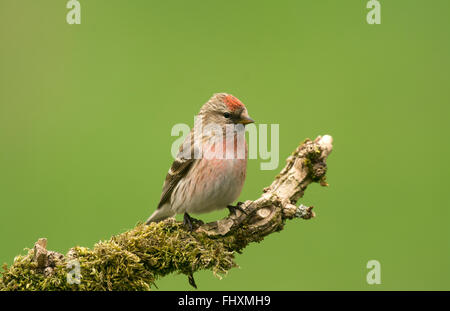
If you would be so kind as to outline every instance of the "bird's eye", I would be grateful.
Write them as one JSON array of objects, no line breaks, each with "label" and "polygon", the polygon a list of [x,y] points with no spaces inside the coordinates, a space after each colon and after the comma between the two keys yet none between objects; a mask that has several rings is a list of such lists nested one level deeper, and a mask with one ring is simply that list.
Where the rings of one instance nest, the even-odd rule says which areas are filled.
[{"label": "bird's eye", "polygon": [[226,112],[222,115],[226,118],[230,118],[231,116],[231,114],[227,112]]}]

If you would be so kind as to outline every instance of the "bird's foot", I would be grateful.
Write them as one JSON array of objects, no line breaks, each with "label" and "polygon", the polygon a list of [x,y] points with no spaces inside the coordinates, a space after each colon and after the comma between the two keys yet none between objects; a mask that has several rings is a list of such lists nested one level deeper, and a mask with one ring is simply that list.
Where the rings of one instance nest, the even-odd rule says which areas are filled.
[{"label": "bird's foot", "polygon": [[231,215],[232,213],[236,214],[236,210],[238,210],[244,214],[247,215],[246,211],[241,207],[244,203],[245,202],[239,202],[235,205],[237,206],[228,205],[227,207],[229,210]]},{"label": "bird's foot", "polygon": [[187,213],[184,213],[183,224],[183,225],[187,227],[190,232],[192,232],[199,227],[204,224],[204,222],[200,220],[196,219],[192,217]]}]

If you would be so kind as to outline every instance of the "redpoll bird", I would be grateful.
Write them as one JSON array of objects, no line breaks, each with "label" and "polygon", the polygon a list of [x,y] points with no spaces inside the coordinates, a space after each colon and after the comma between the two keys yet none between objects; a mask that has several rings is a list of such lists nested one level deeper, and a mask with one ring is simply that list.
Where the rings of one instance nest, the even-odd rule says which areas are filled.
[{"label": "redpoll bird", "polygon": [[157,209],[149,218],[146,223],[157,222],[184,212],[184,220],[192,230],[192,219],[188,213],[198,214],[226,208],[233,208],[229,205],[236,200],[240,194],[246,177],[247,155],[247,145],[245,141],[245,124],[255,122],[249,117],[246,107],[234,96],[224,93],[213,94],[208,102],[204,104],[196,118],[195,124],[189,135],[185,139],[179,150],[177,157],[169,170],[164,183],[161,197]]}]

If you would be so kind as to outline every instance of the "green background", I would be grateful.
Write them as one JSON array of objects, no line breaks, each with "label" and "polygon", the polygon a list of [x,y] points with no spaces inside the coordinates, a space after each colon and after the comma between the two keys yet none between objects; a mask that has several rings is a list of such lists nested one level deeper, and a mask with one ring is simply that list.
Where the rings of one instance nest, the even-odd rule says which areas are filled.
[{"label": "green background", "polygon": [[[64,253],[74,245],[91,247],[97,242],[131,228],[148,217],[157,204],[165,175],[172,161],[170,149],[175,138],[169,134],[175,123],[193,124],[193,116],[214,92],[231,92],[245,103],[252,117],[260,124],[280,123],[280,166],[274,171],[260,171],[260,159],[249,161],[248,177],[240,200],[256,199],[284,165],[284,160],[304,138],[330,133],[334,139],[334,149],[329,159],[328,189],[315,184],[309,187],[301,203],[315,206],[317,219],[290,221],[282,232],[270,235],[262,243],[251,245],[237,258],[240,268],[234,269],[221,281],[206,270],[195,275],[201,290],[450,290],[449,170],[450,36],[450,1],[382,1],[382,25],[367,25],[366,1],[311,0],[307,1],[143,1],[81,0],[82,25],[67,25],[65,1],[0,0],[0,262],[11,264],[15,255],[22,253],[40,237],[48,237],[48,248]],[[185,275],[171,275],[157,282],[160,290],[191,290]],[[381,262],[381,285],[366,284],[367,262],[372,259]],[[226,215],[226,210],[198,217],[204,220],[212,220]]]}]

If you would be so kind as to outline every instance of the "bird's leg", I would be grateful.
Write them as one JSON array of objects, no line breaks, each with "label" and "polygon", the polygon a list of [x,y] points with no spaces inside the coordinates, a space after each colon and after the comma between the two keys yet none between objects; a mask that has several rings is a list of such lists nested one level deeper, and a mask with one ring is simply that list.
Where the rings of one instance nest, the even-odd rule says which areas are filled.
[{"label": "bird's leg", "polygon": [[184,213],[183,224],[183,225],[188,227],[188,228],[191,233],[194,229],[194,227],[196,228],[204,224],[203,221],[196,219],[192,217],[187,213]]},{"label": "bird's leg", "polygon": [[183,225],[188,226],[189,230],[190,231],[192,232],[193,231],[192,220],[192,219],[188,213],[184,213],[183,224]]},{"label": "bird's leg", "polygon": [[246,211],[240,206],[244,204],[244,202],[239,202],[235,205],[237,206],[228,205],[227,207],[229,210],[231,215],[231,213],[236,213],[236,210],[238,210],[242,212],[243,214],[247,215]]}]

